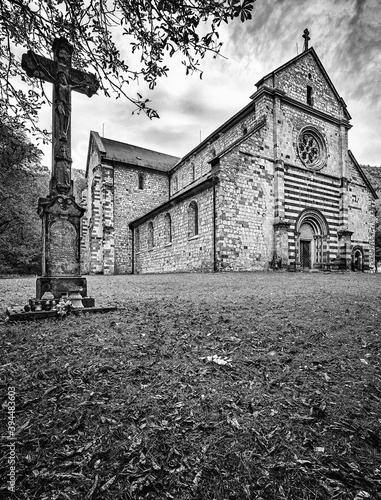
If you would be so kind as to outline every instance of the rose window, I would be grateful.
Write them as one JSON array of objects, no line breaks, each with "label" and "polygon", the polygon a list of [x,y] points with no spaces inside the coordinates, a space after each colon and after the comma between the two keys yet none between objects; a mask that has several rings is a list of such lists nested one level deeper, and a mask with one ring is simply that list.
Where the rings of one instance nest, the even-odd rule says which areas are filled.
[{"label": "rose window", "polygon": [[298,148],[299,156],[304,165],[309,169],[314,170],[318,170],[325,166],[327,154],[324,140],[320,133],[315,129],[311,127],[306,127],[299,133]]},{"label": "rose window", "polygon": [[319,146],[315,138],[310,134],[305,133],[302,138],[302,140],[299,146],[301,153],[302,158],[306,164],[307,163],[312,164],[318,159],[319,155]]}]

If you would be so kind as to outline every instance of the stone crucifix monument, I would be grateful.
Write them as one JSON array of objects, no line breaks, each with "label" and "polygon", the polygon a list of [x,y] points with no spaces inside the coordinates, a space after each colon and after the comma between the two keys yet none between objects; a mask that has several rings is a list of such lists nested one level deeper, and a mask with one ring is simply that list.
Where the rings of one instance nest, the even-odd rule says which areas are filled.
[{"label": "stone crucifix monument", "polygon": [[36,54],[30,50],[22,56],[22,67],[30,77],[35,77],[53,84],[52,141],[52,172],[48,197],[39,199],[38,212],[42,220],[43,241],[42,276],[37,278],[36,289],[36,298],[41,299],[45,292],[51,292],[57,300],[61,298],[62,294],[78,292],[84,297],[88,296],[86,278],[81,276],[80,267],[80,221],[85,210],[76,203],[73,193],[73,183],[71,179],[71,90],[86,94],[89,98],[96,93],[99,87],[99,83],[94,75],[72,68],[71,63],[73,48],[65,38],[56,38],[53,44],[54,60],[49,59]]}]

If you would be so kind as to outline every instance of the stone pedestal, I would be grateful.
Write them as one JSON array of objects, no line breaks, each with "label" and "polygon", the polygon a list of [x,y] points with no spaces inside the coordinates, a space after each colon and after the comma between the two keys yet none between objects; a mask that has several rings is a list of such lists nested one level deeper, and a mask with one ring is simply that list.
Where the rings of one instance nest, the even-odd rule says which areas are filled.
[{"label": "stone pedestal", "polygon": [[50,277],[44,276],[46,277],[38,277],[36,281],[36,298],[41,299],[45,292],[49,291],[53,294],[55,299],[58,300],[60,299],[63,293],[71,294],[71,292],[78,291],[83,297],[87,297],[87,281],[85,277],[79,276],[74,276],[72,277],[68,276]]},{"label": "stone pedestal", "polygon": [[58,301],[63,293],[80,292],[83,297],[87,297],[87,285],[86,278],[82,277],[80,271],[80,220],[85,210],[76,203],[74,197],[59,194],[46,198],[40,198],[38,212],[42,220],[42,238],[43,244],[42,267],[42,276],[37,278],[36,289],[36,298],[40,299],[46,291],[51,292]]}]

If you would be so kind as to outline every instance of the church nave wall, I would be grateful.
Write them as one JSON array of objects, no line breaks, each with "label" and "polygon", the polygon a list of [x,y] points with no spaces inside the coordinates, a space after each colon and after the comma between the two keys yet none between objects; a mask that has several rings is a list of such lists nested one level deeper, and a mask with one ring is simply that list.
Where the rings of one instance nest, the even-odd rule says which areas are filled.
[{"label": "church nave wall", "polygon": [[[254,104],[249,112],[240,120],[235,124],[220,133],[216,134],[202,149],[196,151],[187,158],[184,162],[171,172],[170,176],[171,192],[172,197],[185,188],[190,186],[193,182],[210,172],[211,168],[210,161],[233,143],[238,140],[248,132],[255,124],[259,115]],[[268,108],[261,102],[259,109],[263,112],[268,112]]]},{"label": "church nave wall", "polygon": [[[132,272],[131,249],[132,236],[128,224],[132,221],[140,217],[168,199],[168,176],[164,173],[160,173],[134,167],[114,166],[114,194],[115,216],[115,274],[122,274]],[[143,176],[143,180],[142,189],[139,188],[139,175]]]},{"label": "church nave wall", "polygon": [[358,179],[358,172],[353,177],[355,181],[349,182],[348,230],[353,231],[351,238],[352,248],[359,247],[363,250],[364,256],[364,264],[367,268],[374,269],[375,257],[375,228],[376,224],[375,207],[375,202],[363,180]]},{"label": "church nave wall", "polygon": [[[209,188],[177,204],[138,226],[139,234],[137,239],[135,227],[135,260],[134,273],[185,272],[201,271],[209,272],[213,271],[213,190]],[[198,218],[198,234],[190,237],[188,221],[189,217],[189,207],[192,202],[197,202]],[[169,242],[167,214],[170,214],[172,241]],[[152,222],[154,244],[150,246],[150,237],[149,230]]]}]

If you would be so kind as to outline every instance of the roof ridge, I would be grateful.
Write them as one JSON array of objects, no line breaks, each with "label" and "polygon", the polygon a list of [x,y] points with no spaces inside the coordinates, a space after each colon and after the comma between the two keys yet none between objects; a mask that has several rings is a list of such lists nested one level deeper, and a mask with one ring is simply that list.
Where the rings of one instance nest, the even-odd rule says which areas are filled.
[{"label": "roof ridge", "polygon": [[155,150],[133,144],[102,137],[101,139],[104,145],[108,142],[117,145],[131,147],[149,152],[152,152],[156,154],[175,158],[181,158],[179,157],[171,154],[165,153]]}]

